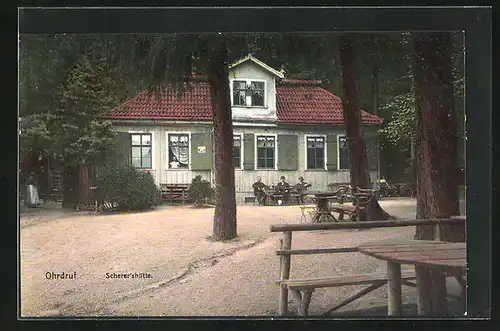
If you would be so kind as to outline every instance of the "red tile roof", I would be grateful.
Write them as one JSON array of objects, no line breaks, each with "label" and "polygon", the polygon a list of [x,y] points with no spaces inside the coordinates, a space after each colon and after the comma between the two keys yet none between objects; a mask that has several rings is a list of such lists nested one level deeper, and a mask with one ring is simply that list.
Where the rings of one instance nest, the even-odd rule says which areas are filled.
[{"label": "red tile roof", "polygon": [[143,91],[136,96],[116,108],[111,110],[108,116],[114,119],[151,119],[174,120],[208,121],[212,120],[211,99],[209,83],[204,81],[196,81],[191,84],[191,88],[184,91],[181,97],[174,90],[166,89],[162,94],[159,103],[154,94],[148,95],[147,90]]},{"label": "red tile roof", "polygon": [[[277,117],[280,122],[289,123],[325,123],[340,124],[344,123],[343,115],[342,102],[341,98],[329,91],[319,86],[322,81],[287,80],[283,80],[280,84],[276,86],[277,92]],[[381,123],[382,119],[365,111],[361,111],[363,123]]]},{"label": "red tile roof", "polygon": [[[149,95],[144,91],[113,110],[106,116],[115,119],[152,119],[198,121],[210,121],[212,117],[210,88],[208,82],[199,80],[191,82],[191,88],[185,91],[180,99],[174,90],[166,90],[162,95],[159,103],[153,95]],[[284,79],[276,86],[277,118],[278,123],[314,124],[320,123],[343,124],[343,119],[341,99],[329,91],[319,86],[322,81],[312,80],[292,80]],[[363,123],[381,123],[383,119],[363,111],[362,116]]]},{"label": "red tile roof", "polygon": [[321,80],[307,80],[289,79],[282,79],[280,82],[280,84],[288,84],[307,85],[316,85],[321,84]]}]

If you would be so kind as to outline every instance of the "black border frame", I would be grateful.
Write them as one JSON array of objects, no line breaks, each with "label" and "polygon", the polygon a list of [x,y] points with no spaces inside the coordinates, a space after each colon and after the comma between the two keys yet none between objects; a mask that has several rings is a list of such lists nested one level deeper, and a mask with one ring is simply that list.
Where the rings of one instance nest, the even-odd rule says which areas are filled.
[{"label": "black border frame", "polygon": [[[490,118],[492,114],[491,94],[492,44],[492,9],[487,7],[465,8],[452,7],[364,8],[360,7],[322,8],[307,7],[297,8],[264,7],[228,8],[150,8],[144,7],[121,9],[109,7],[105,9],[38,9],[27,8],[19,10],[18,23],[19,33],[132,33],[265,32],[344,32],[420,30],[464,30],[466,35],[466,73],[467,145],[466,167],[467,185],[467,214],[469,221],[467,227],[469,272],[468,277],[468,317],[486,317],[491,311],[491,223],[492,161],[491,156],[492,134]],[[125,320],[149,320],[151,324],[155,318],[130,317]],[[178,320],[183,321],[196,319],[175,318],[172,324],[176,325]],[[98,320],[123,320],[116,317]],[[264,320],[280,320],[265,316]],[[252,324],[256,326],[261,323],[255,320]],[[65,318],[50,321],[69,320]],[[415,323],[408,321],[410,326]],[[203,318],[209,321],[213,318]]]}]

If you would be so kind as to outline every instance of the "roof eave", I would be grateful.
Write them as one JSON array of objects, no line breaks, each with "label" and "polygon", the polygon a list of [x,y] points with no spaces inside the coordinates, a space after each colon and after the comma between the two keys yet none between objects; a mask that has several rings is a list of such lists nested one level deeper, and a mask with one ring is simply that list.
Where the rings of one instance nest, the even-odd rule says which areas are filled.
[{"label": "roof eave", "polygon": [[229,69],[231,69],[246,62],[250,60],[271,73],[280,78],[284,78],[284,73],[283,71],[279,71],[273,68],[256,58],[250,54],[245,57],[237,61],[230,65],[229,64]]}]

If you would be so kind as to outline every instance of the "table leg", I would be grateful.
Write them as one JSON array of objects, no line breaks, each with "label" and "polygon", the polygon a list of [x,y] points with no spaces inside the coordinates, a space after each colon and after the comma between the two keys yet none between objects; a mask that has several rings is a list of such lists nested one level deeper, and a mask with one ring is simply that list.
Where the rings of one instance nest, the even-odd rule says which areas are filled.
[{"label": "table leg", "polygon": [[388,316],[401,316],[402,310],[401,285],[401,268],[400,264],[391,261],[387,261],[388,288]]},{"label": "table leg", "polygon": [[423,316],[430,316],[432,311],[432,302],[431,298],[432,284],[432,280],[429,268],[419,266],[415,266],[416,281],[417,285],[418,297],[418,301],[417,305],[418,307],[418,315]]},{"label": "table leg", "polygon": [[442,270],[436,269],[431,270],[433,287],[432,294],[432,313],[434,317],[444,317],[447,313],[447,298],[446,277]]},{"label": "table leg", "polygon": [[321,214],[318,214],[317,209],[314,213],[314,214],[311,219],[311,223],[318,223],[319,221],[319,215]]}]

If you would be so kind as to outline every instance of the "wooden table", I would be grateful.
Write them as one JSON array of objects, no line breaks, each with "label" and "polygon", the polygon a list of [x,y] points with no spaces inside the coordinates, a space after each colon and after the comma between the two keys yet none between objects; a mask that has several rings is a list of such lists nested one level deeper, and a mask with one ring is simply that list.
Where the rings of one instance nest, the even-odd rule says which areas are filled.
[{"label": "wooden table", "polygon": [[324,192],[322,193],[316,193],[314,194],[316,202],[316,213],[312,219],[312,223],[333,222],[338,222],[338,221],[331,212],[328,205],[328,201],[331,199],[338,199],[338,192]]},{"label": "wooden table", "polygon": [[[418,315],[442,316],[446,315],[446,274],[462,276],[466,270],[466,243],[453,243],[437,241],[411,240],[384,240],[366,243],[358,247],[360,253],[374,257],[378,259],[387,261],[388,289],[388,312],[390,316],[400,316],[402,311],[401,292],[401,264],[415,264],[418,294]],[[465,293],[465,284],[461,284],[463,293]]]}]

